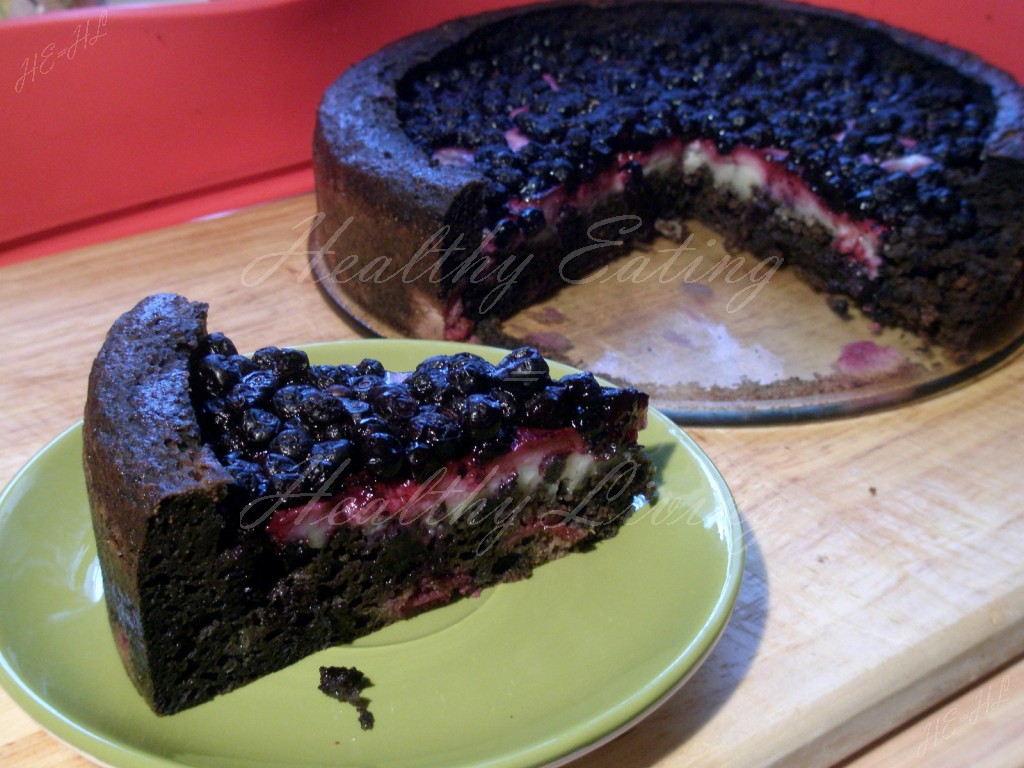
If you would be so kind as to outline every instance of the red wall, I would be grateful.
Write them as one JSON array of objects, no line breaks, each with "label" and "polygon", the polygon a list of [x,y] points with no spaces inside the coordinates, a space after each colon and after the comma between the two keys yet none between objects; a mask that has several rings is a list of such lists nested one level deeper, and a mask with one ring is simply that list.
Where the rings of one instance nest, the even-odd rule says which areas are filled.
[{"label": "red wall", "polygon": [[[513,3],[490,0],[450,0],[444,3],[402,0],[382,4],[373,0],[222,0],[212,3],[146,8],[91,9],[0,23],[0,264],[60,250],[311,189],[310,146],[314,116],[322,91],[344,68],[391,40],[452,17]],[[1017,0],[900,0],[820,0],[812,4],[839,8],[884,20],[966,48],[1024,80],[1024,3]]]}]

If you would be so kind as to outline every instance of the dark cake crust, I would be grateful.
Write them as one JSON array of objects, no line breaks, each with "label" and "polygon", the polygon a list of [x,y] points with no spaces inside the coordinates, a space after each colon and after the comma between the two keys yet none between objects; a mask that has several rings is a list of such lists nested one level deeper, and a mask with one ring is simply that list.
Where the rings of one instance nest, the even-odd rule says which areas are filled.
[{"label": "dark cake crust", "polygon": [[164,539],[161,547],[177,538],[186,556],[198,561],[210,555],[221,533],[216,507],[232,481],[210,449],[203,444],[190,399],[188,360],[206,334],[206,305],[188,301],[177,295],[161,294],[146,298],[131,312],[122,316],[112,327],[91,371],[83,429],[84,469],[109,614],[118,649],[132,679],[154,709],[164,706],[154,693],[153,672],[163,661],[150,656],[152,649],[143,639],[151,633],[149,591],[141,579],[152,565],[145,559],[160,556],[149,543],[154,536]]},{"label": "dark cake crust", "polygon": [[[487,179],[471,165],[440,165],[410,141],[397,114],[403,78],[484,27],[539,10],[579,7],[646,6],[649,2],[596,2],[527,6],[456,20],[394,43],[348,70],[327,91],[319,111],[313,149],[318,207],[325,217],[311,237],[312,264],[320,287],[372,329],[387,335],[452,336],[453,306],[438,275],[455,267],[455,259],[447,258],[444,269],[427,274],[427,266],[462,233],[463,256],[471,256],[488,221],[482,216]],[[1024,96],[1012,77],[964,51],[873,21],[836,11],[768,0],[711,0],[723,6],[740,6],[800,13],[844,22],[853,31],[884,34],[898,46],[954,69],[989,93],[997,110],[984,146],[982,167],[964,188],[975,202],[985,247],[1003,254],[998,260],[986,256],[975,266],[961,264],[974,253],[971,240],[947,248],[922,270],[909,234],[897,255],[901,263],[890,270],[901,284],[874,284],[821,251],[822,235],[797,226],[780,238],[760,233],[770,213],[764,208],[738,226],[747,233],[736,242],[766,257],[784,247],[817,288],[850,296],[879,322],[903,326],[957,350],[967,346],[992,315],[1021,296],[1021,248],[992,246],[1001,239],[1014,242],[1021,231],[1016,222],[1024,179]],[[494,307],[498,317],[538,297],[516,284],[519,295]],[[960,263],[946,285],[934,279],[938,270],[953,262]],[[612,217],[630,209],[613,203],[597,213]],[[805,266],[818,261],[826,262],[817,275]],[[425,242],[437,245],[432,257],[422,253]],[[599,257],[605,262],[618,253],[606,247]],[[539,296],[558,287],[547,284],[534,289]],[[697,0],[675,0],[680,5],[708,5]],[[705,216],[698,203],[690,211]],[[830,271],[842,278],[830,283]]]}]

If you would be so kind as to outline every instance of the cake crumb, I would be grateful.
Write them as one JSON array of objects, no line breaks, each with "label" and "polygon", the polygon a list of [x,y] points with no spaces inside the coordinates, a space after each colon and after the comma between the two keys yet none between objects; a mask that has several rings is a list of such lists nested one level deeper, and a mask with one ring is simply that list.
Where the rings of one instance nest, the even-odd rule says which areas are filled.
[{"label": "cake crumb", "polygon": [[342,702],[352,704],[359,713],[359,722],[362,730],[371,730],[374,725],[374,715],[368,710],[369,701],[361,695],[363,690],[367,687],[372,686],[372,682],[363,672],[354,667],[322,666],[320,670],[320,683],[318,687],[323,693]]},{"label": "cake crumb", "polygon": [[661,235],[675,242],[684,242],[689,231],[688,227],[683,219],[675,218],[660,218],[655,220],[654,228]]},{"label": "cake crumb", "polygon": [[828,306],[837,316],[844,320],[848,320],[852,319],[848,300],[840,296],[830,295],[827,299]]}]

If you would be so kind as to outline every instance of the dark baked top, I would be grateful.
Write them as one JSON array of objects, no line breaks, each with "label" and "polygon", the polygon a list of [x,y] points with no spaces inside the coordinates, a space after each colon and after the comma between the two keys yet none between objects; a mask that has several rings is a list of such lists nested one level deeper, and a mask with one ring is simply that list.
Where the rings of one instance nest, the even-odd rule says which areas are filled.
[{"label": "dark baked top", "polygon": [[133,481],[125,485],[126,500],[139,509],[154,510],[162,500],[215,487],[227,478],[213,453],[203,442],[189,394],[189,360],[206,336],[206,306],[172,294],[158,294],[141,300],[133,310],[122,315],[111,329],[93,364],[85,413],[86,462],[95,468],[89,450],[100,453],[103,459],[116,461],[118,472],[132,475]]}]

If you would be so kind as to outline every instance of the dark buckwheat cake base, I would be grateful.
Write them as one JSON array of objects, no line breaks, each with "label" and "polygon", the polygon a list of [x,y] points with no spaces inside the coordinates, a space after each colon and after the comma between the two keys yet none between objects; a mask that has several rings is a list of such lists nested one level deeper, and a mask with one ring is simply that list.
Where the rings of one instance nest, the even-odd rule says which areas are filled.
[{"label": "dark buckwheat cake base", "polygon": [[[504,317],[565,285],[557,267],[567,255],[596,242],[622,240],[571,260],[581,273],[597,267],[651,236],[656,218],[698,218],[727,232],[732,242],[762,256],[784,255],[818,290],[853,301],[873,320],[910,331],[962,353],[1021,297],[1024,268],[1024,113],[1021,87],[1010,77],[964,52],[859,17],[782,2],[682,2],[567,3],[524,7],[458,20],[399,41],[349,69],[324,95],[313,142],[317,197],[324,220],[311,240],[314,251],[339,232],[331,253],[312,256],[322,288],[375,329],[423,337],[466,338],[482,319]],[[732,162],[738,149],[752,149],[777,186],[748,195],[713,179],[708,167],[681,167],[694,141]],[[630,218],[589,233],[590,223],[617,216],[638,217],[639,225],[629,232]],[[792,207],[810,195],[821,210],[794,215]],[[676,160],[656,171],[658,153],[668,151]],[[443,255],[455,243],[464,250]]]},{"label": "dark buckwheat cake base", "polygon": [[[520,350],[495,367],[471,355],[427,361],[403,382],[390,379],[376,360],[353,366],[310,366],[303,352],[266,348],[244,359],[224,336],[206,331],[206,307],[169,294],[148,297],[114,324],[92,369],[83,430],[85,473],[111,625],[119,653],[138,689],[158,714],[174,713],[250,682],[315,652],[497,583],[526,578],[536,566],[615,535],[631,511],[633,500],[651,492],[653,466],[634,438],[646,415],[646,397],[633,390],[603,389],[587,374],[552,382],[536,352]],[[494,467],[501,486],[480,493],[481,504],[458,517],[455,496],[429,514],[410,501],[402,503],[409,516],[361,517],[372,496],[406,499],[440,470],[470,483]],[[517,486],[518,473],[526,473],[531,450],[539,452],[537,486]],[[573,475],[570,465],[581,450],[591,471]]]}]

